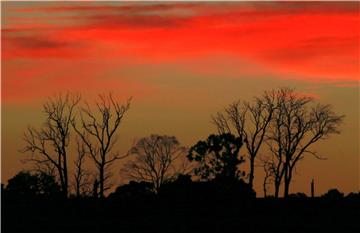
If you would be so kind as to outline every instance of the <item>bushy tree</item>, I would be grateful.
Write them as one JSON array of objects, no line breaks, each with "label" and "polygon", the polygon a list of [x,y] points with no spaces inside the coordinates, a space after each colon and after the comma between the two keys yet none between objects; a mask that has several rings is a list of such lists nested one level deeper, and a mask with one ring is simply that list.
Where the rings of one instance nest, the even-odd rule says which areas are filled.
[{"label": "bushy tree", "polygon": [[49,198],[50,197],[56,197],[61,193],[61,189],[60,185],[56,182],[54,177],[47,174],[41,172],[33,174],[27,171],[21,171],[12,178],[8,180],[8,184],[6,187],[6,192],[9,197],[20,198],[26,198],[45,197]]},{"label": "bushy tree", "polygon": [[134,200],[134,199],[138,200],[142,198],[150,197],[154,194],[153,189],[153,184],[148,182],[143,181],[139,182],[134,181],[130,181],[128,184],[122,185],[116,188],[115,192],[111,193],[109,196],[110,199],[125,200]]},{"label": "bushy tree", "polygon": [[328,190],[322,197],[325,199],[330,200],[338,200],[343,198],[344,197],[344,193],[341,192],[337,189],[332,189]]},{"label": "bushy tree", "polygon": [[243,143],[241,137],[237,137],[229,133],[225,133],[220,135],[210,135],[205,141],[201,141],[197,142],[194,146],[190,148],[188,156],[187,156],[190,161],[193,161],[199,165],[194,169],[195,175],[199,176],[203,180],[221,179],[230,180],[238,180],[243,175],[238,169],[238,165],[244,162],[243,156],[239,156],[239,151]]}]

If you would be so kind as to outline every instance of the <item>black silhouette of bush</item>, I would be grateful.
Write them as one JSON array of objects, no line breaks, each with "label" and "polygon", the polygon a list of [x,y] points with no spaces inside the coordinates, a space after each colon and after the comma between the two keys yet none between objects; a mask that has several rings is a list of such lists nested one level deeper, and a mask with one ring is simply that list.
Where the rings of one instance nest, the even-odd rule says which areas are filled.
[{"label": "black silhouette of bush", "polygon": [[339,200],[343,198],[344,197],[344,193],[341,192],[337,189],[331,189],[327,191],[322,197],[323,198],[326,200]]},{"label": "black silhouette of bush", "polygon": [[135,200],[142,199],[150,197],[154,195],[153,189],[153,185],[151,183],[142,181],[142,182],[131,181],[127,184],[123,185],[116,188],[115,192],[114,192],[109,195],[109,199],[118,200]]},{"label": "black silhouette of bush", "polygon": [[193,202],[205,202],[209,200],[213,201],[217,200],[221,200],[225,201],[228,200],[232,200],[241,201],[248,200],[256,196],[255,192],[251,189],[250,185],[242,180],[234,180],[231,182],[227,180],[216,179],[208,181],[192,181],[190,175],[180,175],[177,179],[164,185],[160,190],[159,194],[161,198],[178,201]]},{"label": "black silhouette of bush", "polygon": [[305,199],[309,197],[304,193],[300,192],[296,192],[298,193],[293,193],[289,195],[289,198],[292,199]]},{"label": "black silhouette of bush", "polygon": [[348,200],[355,201],[359,203],[360,203],[360,192],[356,193],[352,192],[350,193],[346,196],[347,201]]},{"label": "black silhouette of bush", "polygon": [[16,175],[12,178],[8,180],[8,184],[5,189],[6,195],[8,197],[16,199],[21,199],[44,198],[58,198],[61,193],[61,188],[59,184],[55,181],[55,177],[49,175],[44,173],[38,173],[32,174],[27,171],[21,171]]}]

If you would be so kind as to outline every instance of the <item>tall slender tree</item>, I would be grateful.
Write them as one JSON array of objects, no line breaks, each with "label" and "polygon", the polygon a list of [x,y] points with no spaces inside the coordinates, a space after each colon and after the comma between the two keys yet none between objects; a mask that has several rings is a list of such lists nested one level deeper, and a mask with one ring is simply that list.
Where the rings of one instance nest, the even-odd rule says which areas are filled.
[{"label": "tall slender tree", "polygon": [[75,168],[73,176],[73,185],[76,197],[79,197],[83,195],[90,195],[91,191],[91,182],[90,178],[91,174],[88,170],[85,169],[85,164],[87,155],[86,150],[84,143],[77,138],[76,140],[77,148],[77,155],[74,161],[74,168]]},{"label": "tall slender tree", "polygon": [[272,92],[265,92],[261,98],[255,97],[253,102],[242,102],[238,101],[228,106],[224,112],[220,112],[216,115],[212,117],[214,125],[217,127],[219,133],[233,133],[244,139],[244,144],[245,144],[249,160],[249,168],[248,181],[251,188],[253,188],[253,184],[255,175],[255,166],[256,158],[262,145],[263,144],[268,127],[272,119],[275,108],[274,101],[274,96]]},{"label": "tall slender tree", "polygon": [[32,127],[29,127],[23,138],[26,144],[22,151],[25,152],[29,152],[33,155],[28,161],[34,162],[37,167],[55,168],[57,172],[57,175],[61,185],[61,189],[64,196],[67,197],[68,195],[69,180],[68,175],[68,150],[70,135],[71,124],[74,120],[74,109],[81,99],[80,95],[71,94],[67,93],[65,96],[60,94],[52,98],[49,98],[47,102],[43,106],[43,111],[46,117],[45,123],[42,128],[38,130]]},{"label": "tall slender tree", "polygon": [[275,196],[278,196],[279,187],[283,179],[284,183],[284,197],[288,197],[291,182],[293,177],[293,173],[296,166],[306,155],[311,155],[320,158],[311,146],[320,140],[325,139],[332,134],[339,134],[338,126],[342,123],[344,117],[334,113],[331,106],[319,104],[313,105],[314,99],[310,97],[297,94],[293,89],[285,88],[275,91],[276,101],[276,108],[267,139],[267,143],[272,153],[272,160],[276,173],[275,182]]},{"label": "tall slender tree", "polygon": [[104,197],[104,192],[110,188],[109,180],[111,176],[110,166],[117,160],[121,159],[127,156],[129,154],[122,155],[118,152],[113,152],[113,148],[117,140],[117,133],[118,131],[125,113],[129,110],[131,99],[128,99],[125,104],[121,104],[113,98],[111,94],[99,96],[99,102],[96,102],[96,110],[92,110],[89,104],[82,108],[80,112],[80,126],[77,126],[75,122],[72,124],[75,130],[86,147],[86,151],[90,156],[96,167],[98,172],[99,192],[100,199]]}]

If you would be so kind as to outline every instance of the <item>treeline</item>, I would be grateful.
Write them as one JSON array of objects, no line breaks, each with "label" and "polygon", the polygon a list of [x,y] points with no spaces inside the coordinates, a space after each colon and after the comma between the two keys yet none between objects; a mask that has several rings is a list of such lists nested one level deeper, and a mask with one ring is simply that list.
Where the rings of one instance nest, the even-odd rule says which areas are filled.
[{"label": "treeline", "polygon": [[[250,201],[255,198],[255,193],[245,181],[241,180],[232,180],[221,178],[217,178],[210,181],[196,181],[192,180],[190,175],[180,175],[175,178],[164,183],[156,190],[153,183],[142,181],[131,181],[127,184],[121,185],[108,195],[108,199],[120,201],[143,200],[152,200],[157,197],[168,199],[172,199],[176,201],[182,200],[187,201],[192,201],[217,198],[219,200],[231,200],[238,199],[240,202],[245,201]],[[59,200],[63,199],[61,187],[56,181],[54,177],[41,172],[32,173],[28,171],[21,171],[12,178],[8,180],[8,184],[6,186],[2,184],[1,189],[3,200],[16,201],[22,201],[26,202],[40,200]],[[331,201],[336,201],[344,199],[351,201],[357,201],[360,205],[360,192],[356,193],[352,192],[346,195],[334,187],[318,197],[311,197],[301,192],[289,194],[288,199],[301,200],[305,200],[309,198],[316,199],[321,199]],[[95,199],[99,198],[91,194],[78,196],[73,194],[70,198]],[[274,195],[268,197],[268,200],[275,199]]]},{"label": "treeline", "polygon": [[[255,164],[260,164],[264,171],[263,189],[265,197],[269,195],[269,185],[273,187],[275,199],[280,196],[280,188],[283,187],[283,197],[290,198],[290,187],[295,169],[299,161],[308,156],[321,157],[312,150],[313,145],[333,134],[339,133],[339,127],[344,117],[335,113],[330,105],[319,104],[311,97],[297,93],[293,89],[283,88],[275,90],[266,91],[260,96],[254,97],[252,101],[236,101],[212,116],[212,121],[218,132],[188,148],[182,146],[174,136],[160,135],[152,135],[137,140],[127,153],[123,154],[116,151],[116,145],[123,120],[131,104],[131,98],[122,104],[110,94],[100,96],[97,102],[90,104],[86,102],[82,103],[80,95],[72,94],[60,95],[49,99],[43,106],[45,121],[41,128],[29,127],[23,136],[25,145],[21,150],[27,154],[27,161],[34,164],[34,172],[21,172],[9,180],[4,190],[7,195],[20,195],[26,193],[33,196],[90,197],[102,199],[111,187],[112,167],[117,161],[129,157],[120,173],[130,181],[128,185],[120,186],[111,196],[121,193],[120,197],[130,190],[135,192],[156,194],[175,187],[191,188],[193,196],[200,190],[214,191],[219,189],[222,196],[235,194],[249,198],[256,197],[253,188],[256,173]],[[249,161],[249,171],[247,175],[240,166],[245,160]],[[69,152],[76,151],[75,159],[70,162]],[[69,148],[75,146],[75,150]]]}]

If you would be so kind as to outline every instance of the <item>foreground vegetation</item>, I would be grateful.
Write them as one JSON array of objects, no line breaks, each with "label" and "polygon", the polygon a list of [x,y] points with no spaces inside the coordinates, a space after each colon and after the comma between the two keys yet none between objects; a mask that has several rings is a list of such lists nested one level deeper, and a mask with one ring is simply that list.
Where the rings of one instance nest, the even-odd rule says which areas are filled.
[{"label": "foreground vegetation", "polygon": [[[117,136],[123,118],[130,107],[130,98],[124,105],[117,102],[112,95],[102,95],[99,102],[93,105],[86,104],[79,108],[81,97],[76,95],[59,96],[48,101],[43,107],[46,119],[41,129],[29,127],[24,136],[25,145],[23,152],[31,155],[28,159],[34,166],[32,171],[21,171],[2,186],[2,232],[198,232],[360,232],[360,227],[356,221],[360,216],[360,193],[345,196],[335,188],[320,197],[307,197],[304,193],[291,194],[290,189],[294,172],[299,161],[309,156],[320,158],[312,149],[312,145],[333,134],[339,134],[338,128],[344,117],[334,113],[330,105],[315,104],[313,98],[297,94],[293,89],[284,88],[277,90],[265,91],[262,96],[254,98],[252,102],[235,102],[212,117],[217,132],[198,142],[189,148],[182,146],[175,136],[155,134],[138,139],[126,154],[121,154],[116,149]],[[117,187],[115,191],[111,192],[112,165],[125,157],[130,157],[121,170],[121,174],[129,180],[128,184]],[[265,172],[263,184],[264,198],[257,198],[253,185],[256,161]],[[249,174],[245,173],[241,166],[246,160],[250,161]],[[274,191],[273,195],[268,193],[269,185]],[[75,156],[70,157],[70,151],[76,151]],[[259,157],[260,148],[265,156]],[[279,197],[283,187],[283,198]]]},{"label": "foreground vegetation", "polygon": [[360,193],[350,194],[345,197],[338,191],[332,190],[320,197],[310,198],[302,194],[290,195],[288,199],[276,198],[255,198],[253,192],[249,192],[248,185],[240,182],[230,184],[220,183],[216,181],[206,182],[192,182],[188,176],[182,176],[173,182],[166,184],[156,193],[152,190],[150,184],[134,182],[119,187],[106,198],[102,199],[89,197],[64,199],[60,196],[52,195],[44,193],[36,196],[10,195],[8,190],[2,190],[2,232],[146,232],[275,232],[359,232],[360,228],[358,221],[360,214]]}]

